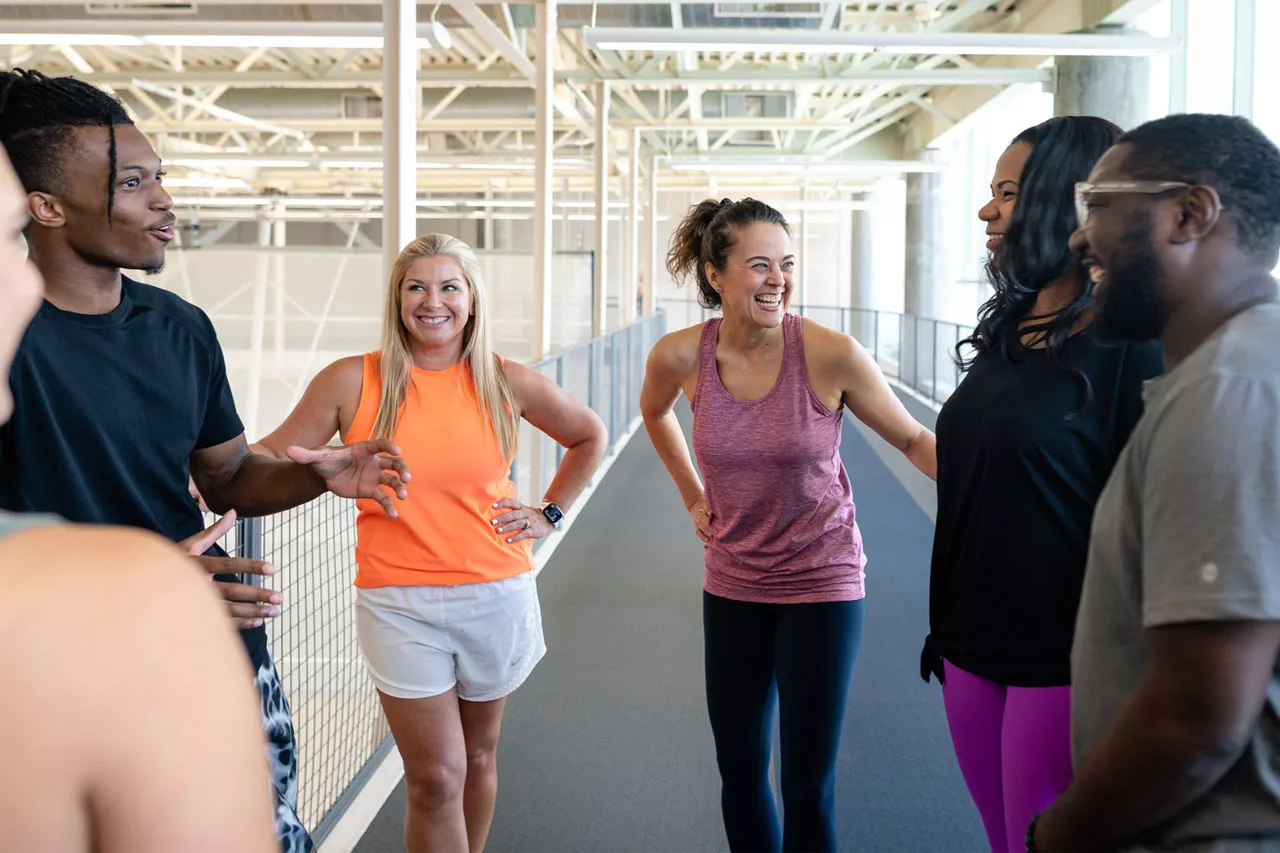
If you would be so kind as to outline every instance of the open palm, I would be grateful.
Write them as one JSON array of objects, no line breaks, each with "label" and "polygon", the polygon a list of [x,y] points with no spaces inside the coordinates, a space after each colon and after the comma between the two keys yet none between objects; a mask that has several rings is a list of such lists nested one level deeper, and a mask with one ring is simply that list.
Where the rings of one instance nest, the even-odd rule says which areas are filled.
[{"label": "open palm", "polygon": [[[329,491],[341,497],[376,500],[390,519],[398,517],[392,497],[392,493],[401,500],[407,499],[407,491],[404,484],[410,481],[410,473],[406,462],[399,457],[400,449],[388,439],[376,439],[333,448],[309,449],[297,446],[287,448],[287,455],[295,462],[308,465],[321,477]],[[383,486],[389,487],[391,491],[384,490]]]}]

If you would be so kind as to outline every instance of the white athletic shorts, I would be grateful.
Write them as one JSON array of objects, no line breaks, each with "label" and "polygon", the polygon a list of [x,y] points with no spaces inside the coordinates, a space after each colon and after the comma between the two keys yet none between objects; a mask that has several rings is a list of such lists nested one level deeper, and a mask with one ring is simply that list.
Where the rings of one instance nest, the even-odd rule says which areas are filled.
[{"label": "white athletic shorts", "polygon": [[546,651],[534,573],[530,572],[499,581],[451,586],[392,586],[357,590],[357,637],[372,679],[379,690],[395,698],[414,699],[443,694],[456,685],[459,699],[475,702],[493,701],[509,695],[525,681]]}]

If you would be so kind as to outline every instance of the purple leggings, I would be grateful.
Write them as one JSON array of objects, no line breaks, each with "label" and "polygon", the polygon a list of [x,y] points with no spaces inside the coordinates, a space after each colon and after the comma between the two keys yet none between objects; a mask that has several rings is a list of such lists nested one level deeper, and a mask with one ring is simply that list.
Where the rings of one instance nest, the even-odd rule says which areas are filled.
[{"label": "purple leggings", "polygon": [[979,811],[993,853],[1017,852],[1024,850],[1025,832],[1032,817],[1050,806],[1074,778],[1070,745],[1070,687],[1026,688],[1005,686],[983,679],[944,661],[943,697],[954,748],[963,777]]}]

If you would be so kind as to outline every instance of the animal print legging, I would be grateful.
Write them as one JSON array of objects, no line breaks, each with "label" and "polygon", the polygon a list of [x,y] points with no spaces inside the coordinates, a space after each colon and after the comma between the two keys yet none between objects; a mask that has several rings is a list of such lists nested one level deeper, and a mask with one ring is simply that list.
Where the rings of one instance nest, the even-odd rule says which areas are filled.
[{"label": "animal print legging", "polygon": [[290,710],[278,673],[265,647],[256,657],[254,664],[256,671],[255,681],[261,699],[260,708],[263,727],[268,737],[268,754],[272,777],[272,784],[276,805],[276,832],[281,844],[282,853],[311,853],[314,848],[312,840],[297,813],[297,749]]}]

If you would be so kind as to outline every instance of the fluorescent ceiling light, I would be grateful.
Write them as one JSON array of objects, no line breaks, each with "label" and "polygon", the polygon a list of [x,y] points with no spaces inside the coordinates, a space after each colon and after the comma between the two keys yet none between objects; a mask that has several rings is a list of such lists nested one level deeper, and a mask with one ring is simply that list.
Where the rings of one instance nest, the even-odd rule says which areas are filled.
[{"label": "fluorescent ceiling light", "polygon": [[[382,50],[382,23],[350,22],[175,21],[108,21],[68,20],[6,21],[0,44],[54,46],[96,45],[105,46],[142,46],[146,45],[233,48],[305,48],[344,50],[359,49]],[[442,23],[433,21],[418,25],[416,43],[421,50],[451,49],[453,37]]]},{"label": "fluorescent ceiling light", "polygon": [[454,166],[458,168],[473,170],[501,170],[524,171],[533,171],[536,164],[520,162],[503,163],[471,162],[457,162]]},{"label": "fluorescent ceiling light", "polygon": [[710,159],[673,161],[668,164],[669,170],[677,172],[738,172],[766,169],[773,173],[790,172],[881,174],[898,174],[943,171],[947,164],[935,161],[913,160],[887,160],[789,161],[767,160],[718,160]]},{"label": "fluorescent ceiling light", "polygon": [[532,200],[484,199],[486,200],[468,200],[461,203],[468,207],[504,207],[527,208],[533,208],[536,203]]},{"label": "fluorescent ceiling light", "polygon": [[[560,208],[587,209],[594,209],[596,205],[594,201],[557,201],[553,205]],[[608,206],[610,209],[627,208],[626,202],[609,202]]]},{"label": "fluorescent ceiling light", "polygon": [[[316,165],[321,168],[335,168],[381,170],[385,163],[381,160],[368,159],[364,160],[338,160],[321,159],[316,161]],[[451,164],[438,162],[416,162],[417,169],[449,169]]]},{"label": "fluorescent ceiling light", "polygon": [[137,36],[105,34],[88,34],[82,35],[41,33],[19,34],[7,32],[0,34],[0,45],[48,46],[141,46],[145,43]]},{"label": "fluorescent ceiling light", "polygon": [[312,165],[311,161],[303,160],[244,157],[225,157],[197,158],[180,156],[165,161],[168,165],[189,167],[214,166],[236,168],[306,168]]},{"label": "fluorescent ceiling light", "polygon": [[164,181],[165,186],[172,188],[191,188],[219,190],[250,189],[250,183],[241,179],[203,174],[197,172],[185,177],[166,177]]},{"label": "fluorescent ceiling light", "polygon": [[1176,36],[1157,37],[1141,33],[1108,34],[970,33],[837,32],[808,30],[751,29],[585,28],[582,32],[585,46],[596,49],[637,50],[656,52],[703,51],[847,54],[858,53],[1063,56],[1068,55],[1103,56],[1133,56],[1175,52],[1181,48],[1181,39]]}]

